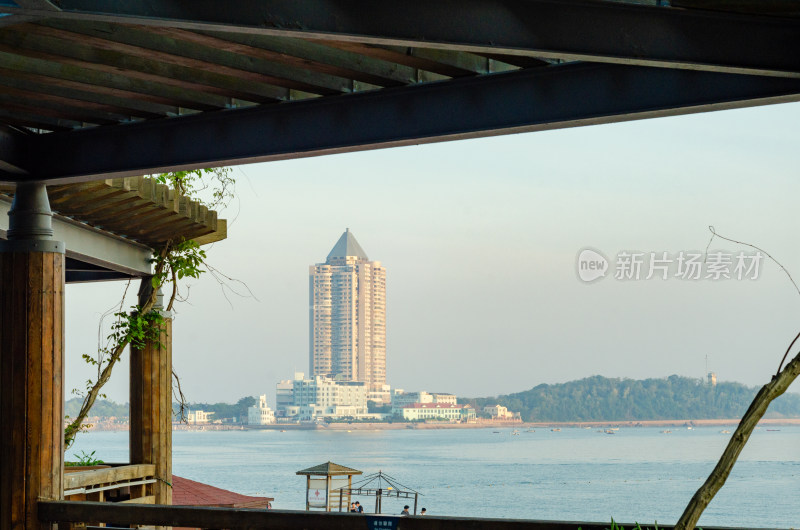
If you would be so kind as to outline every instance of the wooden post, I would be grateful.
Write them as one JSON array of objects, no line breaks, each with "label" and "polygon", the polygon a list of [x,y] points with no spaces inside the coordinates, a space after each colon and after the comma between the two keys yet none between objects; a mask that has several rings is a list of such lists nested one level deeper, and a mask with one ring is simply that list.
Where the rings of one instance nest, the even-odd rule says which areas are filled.
[{"label": "wooden post", "polygon": [[[156,504],[170,505],[172,501],[172,476],[171,472],[172,454],[172,320],[168,314],[164,314],[164,320],[158,342],[149,342],[142,350],[131,348],[130,363],[130,434],[129,438],[130,450],[130,460],[132,464],[155,464],[157,482],[149,486],[146,495],[154,495]],[[143,306],[152,289],[149,277],[142,279],[139,304]],[[158,302],[153,311],[160,311],[161,307]]]},{"label": "wooden post", "polygon": [[44,185],[26,184],[17,187],[9,221],[8,240],[0,244],[0,530],[27,530],[53,528],[52,524],[39,523],[37,512],[37,500],[63,500],[63,463],[64,441],[63,404],[64,244],[52,240],[51,215]]}]

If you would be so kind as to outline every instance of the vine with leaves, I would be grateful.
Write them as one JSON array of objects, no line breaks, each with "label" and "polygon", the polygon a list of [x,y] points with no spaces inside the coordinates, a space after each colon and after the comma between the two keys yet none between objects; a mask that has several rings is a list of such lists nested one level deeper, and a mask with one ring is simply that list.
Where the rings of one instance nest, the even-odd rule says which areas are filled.
[{"label": "vine with leaves", "polygon": [[[113,314],[114,321],[104,343],[99,342],[96,354],[82,354],[83,361],[96,368],[96,378],[87,380],[84,391],[76,389],[72,393],[84,397],[77,415],[69,421],[64,431],[65,451],[71,447],[79,433],[91,427],[85,420],[97,399],[107,397],[100,391],[110,379],[114,367],[120,359],[127,347],[142,349],[146,344],[158,342],[164,320],[161,311],[154,311],[159,290],[168,283],[172,284],[166,311],[172,311],[175,302],[179,297],[179,280],[186,278],[198,278],[208,270],[215,270],[206,264],[206,253],[195,241],[182,239],[177,241],[169,240],[160,249],[156,249],[150,263],[154,266],[151,281],[152,288],[142,304],[131,307],[129,312],[122,309],[131,283],[127,283],[119,306]],[[160,183],[169,185],[180,195],[204,202],[210,209],[225,208],[234,197],[235,181],[230,174],[230,168],[212,168],[159,174],[150,176]],[[184,399],[177,374],[173,371],[175,383],[174,395],[180,405],[180,418],[185,421]],[[219,274],[215,273],[215,278],[220,281]]]}]

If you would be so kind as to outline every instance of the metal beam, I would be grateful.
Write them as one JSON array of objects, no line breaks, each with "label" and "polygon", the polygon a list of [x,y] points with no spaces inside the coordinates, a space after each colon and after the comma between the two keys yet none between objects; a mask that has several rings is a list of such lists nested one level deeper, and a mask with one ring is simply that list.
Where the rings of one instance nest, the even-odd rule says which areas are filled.
[{"label": "metal beam", "polygon": [[[569,64],[328,98],[198,114],[191,116],[74,131],[35,135],[25,138],[26,166],[30,173],[50,183],[139,175],[181,169],[240,164],[468,138],[571,127],[795,101],[800,101],[800,80],[615,65]],[[17,175],[10,180],[25,180]]]},{"label": "metal beam", "polygon": [[[68,278],[68,282],[104,280],[146,276],[151,274],[152,268],[150,262],[153,251],[149,247],[97,229],[65,217],[54,215],[52,219],[53,239],[64,242],[68,261],[68,277],[71,270],[76,273]],[[6,196],[0,199],[0,238],[5,239],[9,221],[8,213],[12,204]],[[80,262],[83,266],[69,266]]]},{"label": "metal beam", "polygon": [[241,0],[229,9],[219,9],[218,3],[211,0],[188,2],[153,2],[142,0],[111,2],[104,0],[61,0],[59,12],[20,7],[3,8],[8,12],[34,16],[192,29],[277,35],[389,45],[458,50],[480,53],[531,55],[568,60],[579,60],[794,77],[800,76],[800,20],[796,19],[605,2],[572,0],[406,0],[395,2],[376,2],[369,0],[272,0]]},{"label": "metal beam", "polygon": [[26,172],[21,166],[22,151],[23,149],[21,140],[26,135],[20,131],[9,128],[4,126],[0,126],[0,172],[20,175]]}]

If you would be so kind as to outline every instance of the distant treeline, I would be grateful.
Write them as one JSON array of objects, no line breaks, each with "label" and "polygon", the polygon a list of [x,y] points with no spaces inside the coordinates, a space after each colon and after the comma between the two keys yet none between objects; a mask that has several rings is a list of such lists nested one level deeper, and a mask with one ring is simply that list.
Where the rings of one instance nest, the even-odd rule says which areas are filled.
[{"label": "distant treeline", "polygon": [[[238,421],[247,416],[247,408],[255,404],[256,400],[251,396],[240,398],[236,404],[220,403],[211,404],[207,403],[187,403],[187,411],[200,410],[207,412],[215,412],[211,420],[232,418],[236,417]],[[112,401],[98,399],[94,404],[90,412],[89,416],[111,417],[109,416],[124,417],[129,417],[129,403],[119,404]],[[79,398],[73,398],[65,401],[65,415],[71,417],[77,416],[83,400]],[[178,404],[173,402],[173,410],[177,415],[178,409]]]},{"label": "distant treeline", "polygon": [[[596,376],[560,384],[541,384],[527,391],[485,398],[464,399],[459,401],[475,406],[479,412],[484,405],[500,404],[515,412],[520,411],[524,421],[541,421],[550,422],[658,420],[691,419],[728,419],[741,417],[758,391],[758,387],[748,387],[739,383],[721,382],[713,387],[702,380],[673,375],[667,378],[639,380],[611,378]],[[787,394],[772,402],[766,416],[771,418],[790,417],[795,418],[800,417],[800,394]]]},{"label": "distant treeline", "polygon": [[[112,401],[98,399],[95,402],[88,416],[113,417],[129,417],[129,407],[128,403],[118,404]],[[65,415],[72,418],[77,416],[83,401],[82,398],[71,398],[65,402]]]}]

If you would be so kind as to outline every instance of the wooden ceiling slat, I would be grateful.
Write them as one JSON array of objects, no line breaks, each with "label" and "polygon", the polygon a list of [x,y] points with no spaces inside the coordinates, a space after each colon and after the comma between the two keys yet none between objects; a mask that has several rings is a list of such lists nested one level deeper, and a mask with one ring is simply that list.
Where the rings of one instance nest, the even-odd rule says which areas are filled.
[{"label": "wooden ceiling slat", "polygon": [[133,92],[137,92],[152,97],[159,97],[161,102],[197,110],[209,110],[227,107],[228,99],[218,95],[192,92],[172,86],[135,79],[122,75],[99,71],[92,69],[65,65],[55,61],[35,57],[33,52],[20,56],[19,50],[0,44],[0,67],[13,70],[38,74],[57,79],[63,79],[89,85],[101,86]]},{"label": "wooden ceiling slat", "polygon": [[14,79],[35,84],[37,88],[31,90],[37,92],[62,94],[75,99],[102,102],[112,102],[119,105],[125,105],[134,110],[159,115],[176,115],[181,111],[179,107],[173,104],[164,104],[165,99],[144,94],[82,83],[63,79],[56,79],[43,75],[4,68],[0,68],[0,78],[9,79]]},{"label": "wooden ceiling slat", "polygon": [[105,46],[112,48],[116,45],[134,46],[146,50],[148,56],[154,53],[173,63],[196,67],[213,65],[214,70],[241,78],[323,95],[351,92],[351,80],[311,71],[253,57],[248,57],[207,46],[200,46],[159,33],[156,28],[133,27],[100,23],[82,23],[48,20],[40,22],[51,27],[67,30],[82,36],[96,37],[105,42]]},{"label": "wooden ceiling slat", "polygon": [[7,70],[0,70],[0,85],[19,90],[39,96],[54,96],[73,102],[79,102],[83,105],[106,109],[110,111],[129,116],[140,118],[151,118],[167,116],[171,112],[178,112],[176,108],[150,103],[138,103],[134,100],[125,100],[121,98],[82,91],[64,87],[54,87],[45,83],[38,82],[27,79],[15,72]]},{"label": "wooden ceiling slat", "polygon": [[[231,52],[265,59],[342,77],[350,78],[378,86],[395,86],[416,83],[418,79],[417,69],[406,66],[365,56],[300,39],[229,33],[191,32],[186,30],[165,28],[157,31],[182,40],[202,45],[210,46]],[[446,79],[440,75],[437,80]]]},{"label": "wooden ceiling slat", "polygon": [[199,203],[180,196],[176,197],[173,190],[149,177],[133,177],[49,187],[48,194],[54,211],[100,229],[143,243],[154,248],[161,246],[169,239],[179,238],[190,239],[215,232],[217,228],[216,212],[210,211]]},{"label": "wooden ceiling slat", "polygon": [[21,112],[9,109],[0,109],[0,122],[10,125],[29,128],[40,129],[48,131],[64,131],[73,129],[81,126],[81,123],[68,120],[57,119],[53,119],[46,116],[33,116],[28,112]]},{"label": "wooden ceiling slat", "polygon": [[66,108],[72,108],[80,111],[89,117],[93,116],[118,122],[131,119],[131,115],[125,112],[126,109],[122,109],[92,102],[77,101],[57,95],[42,93],[37,93],[7,85],[7,80],[0,78],[0,93],[10,97],[16,97],[23,102],[31,100],[40,102],[44,101],[56,105],[60,105]]},{"label": "wooden ceiling slat", "polygon": [[288,89],[241,78],[238,72],[224,72],[215,65],[199,61],[192,61],[191,67],[167,54],[123,44],[109,43],[100,38],[83,35],[41,25],[27,25],[17,31],[0,32],[0,41],[14,46],[57,55],[67,64],[90,64],[94,68],[114,73],[121,72],[131,77],[173,85],[203,92],[209,91],[220,95],[258,102],[288,99]]},{"label": "wooden ceiling slat", "polygon": [[109,125],[118,122],[115,120],[88,116],[88,113],[80,113],[78,109],[69,109],[49,102],[22,100],[19,98],[0,95],[0,107],[26,113],[32,116],[45,116],[47,117],[68,120],[82,124],[101,125]]}]

